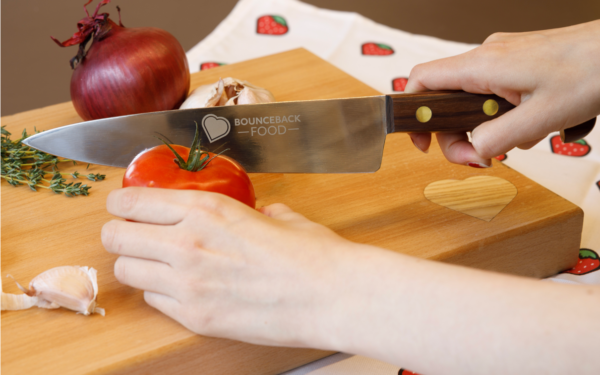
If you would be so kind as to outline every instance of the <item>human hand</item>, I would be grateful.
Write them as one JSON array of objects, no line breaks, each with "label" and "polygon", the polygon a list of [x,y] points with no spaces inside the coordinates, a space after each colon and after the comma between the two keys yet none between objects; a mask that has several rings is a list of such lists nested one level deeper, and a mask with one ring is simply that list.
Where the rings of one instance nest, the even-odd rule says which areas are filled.
[{"label": "human hand", "polygon": [[114,267],[115,277],[122,283],[143,290],[146,302],[196,333],[229,338],[265,345],[305,346],[310,342],[312,347],[318,345],[317,332],[324,331],[319,325],[327,315],[328,291],[344,288],[334,276],[343,259],[350,259],[347,250],[359,246],[340,237],[325,227],[310,221],[282,204],[274,204],[257,211],[221,194],[184,190],[169,190],[149,188],[126,188],[111,192],[107,201],[107,209],[112,214],[136,222],[116,220],[106,223],[102,230],[102,242],[109,252],[120,255]]},{"label": "human hand", "polygon": [[[310,221],[281,204],[268,206],[258,212],[239,202],[220,194],[186,190],[166,190],[154,188],[127,188],[112,191],[107,200],[108,212],[136,222],[113,220],[102,228],[102,241],[107,250],[120,256],[115,264],[115,275],[120,282],[144,290],[144,299],[151,305],[197,333],[266,345],[298,346],[354,353],[411,368],[423,373],[504,373],[523,368],[529,373],[565,372],[575,367],[577,373],[598,373],[593,363],[580,361],[574,352],[593,355],[600,311],[599,290],[590,286],[560,285],[424,260],[345,240],[326,228]],[[534,357],[550,360],[532,361],[531,348],[537,348]],[[576,320],[568,319],[582,311],[588,312]],[[482,332],[494,340],[481,340]]]},{"label": "human hand", "polygon": [[[431,90],[460,90],[480,94],[496,94],[518,107],[501,116],[482,124],[473,131],[471,144],[466,133],[437,134],[438,142],[446,158],[453,163],[484,167],[491,166],[491,158],[504,153],[515,147],[529,149],[551,133],[575,126],[600,114],[600,20],[565,28],[534,32],[493,34],[480,46],[464,54],[415,66],[410,75],[405,92],[417,92]],[[418,148],[425,151],[429,148],[432,136],[428,133],[411,133],[411,138]]]}]

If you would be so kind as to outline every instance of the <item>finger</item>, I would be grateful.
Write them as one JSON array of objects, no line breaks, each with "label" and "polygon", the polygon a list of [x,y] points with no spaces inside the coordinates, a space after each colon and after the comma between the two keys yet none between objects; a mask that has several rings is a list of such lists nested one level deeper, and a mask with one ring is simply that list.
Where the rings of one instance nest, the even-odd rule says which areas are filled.
[{"label": "finger", "polygon": [[154,224],[173,225],[182,221],[193,207],[203,207],[210,210],[218,206],[221,211],[226,211],[227,201],[236,201],[221,194],[194,190],[183,190],[133,187],[113,190],[107,198],[107,210],[113,215],[134,221]]},{"label": "finger", "polygon": [[462,90],[473,93],[484,94],[491,94],[492,92],[487,88],[485,76],[475,79],[478,73],[481,69],[480,66],[483,62],[479,55],[471,51],[458,55],[417,65],[411,70],[407,84],[404,93],[411,93],[432,90]]},{"label": "finger", "polygon": [[182,306],[180,302],[174,298],[167,295],[156,293],[149,291],[144,291],[144,299],[148,305],[158,310],[166,315],[183,324],[181,317]]},{"label": "finger", "polygon": [[496,32],[490,35],[486,38],[482,44],[501,42],[510,39],[513,33]]},{"label": "finger", "polygon": [[171,263],[172,256],[173,252],[168,251],[169,247],[167,241],[172,238],[170,227],[166,226],[161,226],[146,224],[114,220],[105,224],[101,231],[101,240],[103,245],[107,251],[114,254],[159,261],[165,263]]},{"label": "finger", "polygon": [[276,218],[279,216],[281,216],[291,212],[293,212],[293,210],[284,204],[280,203],[277,203],[266,206],[260,208],[259,211],[265,215],[272,218]]},{"label": "finger", "polygon": [[469,141],[466,133],[437,133],[436,136],[441,149],[444,155],[450,162],[458,164],[465,165],[477,168],[486,168],[491,166],[491,160],[480,156]]},{"label": "finger", "polygon": [[434,90],[459,90],[476,94],[495,94],[505,99],[513,105],[519,105],[521,101],[521,94],[530,91],[534,82],[532,75],[521,74],[516,75],[511,67],[512,65],[505,56],[507,50],[496,44],[487,44],[462,54],[417,65],[412,69],[404,93],[410,93]]},{"label": "finger", "polygon": [[536,33],[537,32],[496,32],[487,37],[482,44],[494,43],[510,41],[516,39],[524,37],[524,36],[529,35]]},{"label": "finger", "polygon": [[421,151],[425,153],[428,153],[430,147],[431,141],[431,133],[409,133],[411,140],[415,146],[417,148]]},{"label": "finger", "polygon": [[173,296],[176,291],[175,281],[177,276],[172,267],[164,263],[150,260],[121,256],[116,261],[114,267],[114,272],[115,276],[119,282],[137,289]]},{"label": "finger", "polygon": [[304,216],[294,211],[287,206],[281,203],[277,203],[268,206],[262,207],[259,211],[267,216],[278,220],[291,222],[292,221],[298,221],[307,220]]},{"label": "finger", "polygon": [[530,149],[544,139],[545,137],[537,139],[536,140],[524,143],[517,146],[519,149],[528,150]]},{"label": "finger", "polygon": [[107,199],[107,208],[108,212],[116,216],[135,221],[157,224],[175,224],[181,221],[188,209],[190,202],[194,200],[190,191],[174,190],[151,188],[129,187],[128,188],[112,190]]},{"label": "finger", "polygon": [[472,133],[472,142],[473,146],[479,155],[484,158],[489,158],[503,154],[519,145],[527,144],[546,137],[555,128],[560,128],[551,122],[554,121],[561,121],[555,118],[549,118],[548,111],[544,111],[544,108],[549,105],[549,102],[541,106],[536,103],[539,101],[544,102],[539,98],[533,98],[524,102],[515,108],[499,117],[484,123],[477,127]]}]

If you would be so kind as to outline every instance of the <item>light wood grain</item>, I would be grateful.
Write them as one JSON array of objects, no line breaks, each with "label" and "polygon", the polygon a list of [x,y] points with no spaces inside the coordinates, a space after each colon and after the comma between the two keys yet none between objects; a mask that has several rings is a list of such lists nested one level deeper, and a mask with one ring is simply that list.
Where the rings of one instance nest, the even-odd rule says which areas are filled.
[{"label": "light wood grain", "polygon": [[432,202],[456,211],[484,220],[489,222],[507,206],[514,198],[517,194],[517,190],[515,186],[508,181],[498,177],[488,176],[474,176],[461,181],[455,180],[443,180],[434,182],[428,185],[424,190],[424,196]]},{"label": "light wood grain", "polygon": [[[275,202],[283,202],[310,219],[323,224],[350,240],[379,246],[419,257],[528,276],[543,277],[572,266],[577,259],[582,223],[582,210],[500,163],[484,170],[452,165],[445,160],[435,143],[428,156],[415,149],[405,134],[394,134],[387,137],[382,168],[374,174],[318,175],[294,174],[251,174],[260,207]],[[120,187],[124,170],[92,165],[88,173],[105,173],[108,179],[93,184],[90,197],[66,198],[46,191],[32,192],[26,187],[14,188],[2,181],[2,281],[6,292],[19,293],[17,287],[4,276],[9,273],[24,284],[40,272],[55,266],[70,265],[91,266],[98,269],[99,305],[106,309],[106,316],[82,316],[63,309],[47,310],[34,308],[24,311],[2,312],[2,369],[5,374],[125,374],[167,373],[172,374],[276,374],[330,354],[324,351],[265,347],[195,335],[145,303],[141,292],[118,283],[112,274],[115,257],[104,250],[100,240],[101,226],[112,218],[105,210],[105,200],[110,191]],[[376,91],[304,50],[300,49],[193,74],[191,87],[214,82],[221,77],[233,76],[270,89],[279,101],[318,99],[374,95]],[[486,222],[430,202],[423,196],[423,189],[432,182],[444,179],[462,180],[475,176],[496,176],[511,182],[518,190],[517,196],[493,221]],[[70,102],[2,118],[2,124],[15,135],[25,129],[48,129],[80,121]],[[81,166],[64,166],[65,171],[82,170]]]}]

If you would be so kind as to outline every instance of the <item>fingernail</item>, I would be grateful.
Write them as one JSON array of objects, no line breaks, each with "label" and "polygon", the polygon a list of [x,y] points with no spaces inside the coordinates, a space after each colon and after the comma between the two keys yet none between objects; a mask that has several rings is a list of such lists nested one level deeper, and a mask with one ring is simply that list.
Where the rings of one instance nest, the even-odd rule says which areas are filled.
[{"label": "fingernail", "polygon": [[488,168],[491,166],[482,163],[472,162],[467,162],[466,165],[470,167],[477,168]]},{"label": "fingernail", "polygon": [[410,138],[414,146],[421,151],[426,154],[428,154],[429,148],[428,148],[424,150],[416,144],[414,140],[413,140],[411,136]]}]

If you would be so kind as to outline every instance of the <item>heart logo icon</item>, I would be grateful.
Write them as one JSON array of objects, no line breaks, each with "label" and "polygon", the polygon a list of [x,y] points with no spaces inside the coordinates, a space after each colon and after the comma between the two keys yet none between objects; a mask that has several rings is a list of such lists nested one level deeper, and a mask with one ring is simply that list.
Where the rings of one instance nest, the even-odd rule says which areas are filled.
[{"label": "heart logo icon", "polygon": [[202,121],[202,126],[208,138],[211,143],[224,137],[229,134],[231,127],[229,122],[226,118],[220,117],[210,114],[204,117]]},{"label": "heart logo icon", "polygon": [[428,185],[424,190],[424,194],[427,199],[432,202],[451,209],[489,222],[498,214],[513,200],[517,193],[517,188],[510,182],[502,178],[490,176],[478,176],[468,178],[464,180],[443,180],[434,182]]}]

